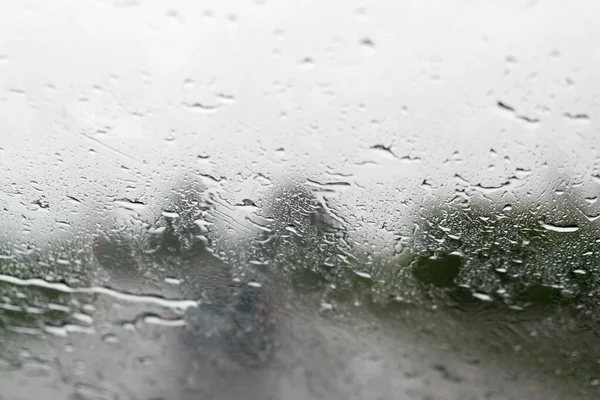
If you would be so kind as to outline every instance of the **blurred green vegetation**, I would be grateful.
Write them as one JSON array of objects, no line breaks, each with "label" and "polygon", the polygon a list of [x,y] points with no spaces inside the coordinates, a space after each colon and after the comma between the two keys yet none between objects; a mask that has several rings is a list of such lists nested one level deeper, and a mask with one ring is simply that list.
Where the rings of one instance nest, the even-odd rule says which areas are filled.
[{"label": "blurred green vegetation", "polygon": [[[382,258],[376,251],[358,250],[344,226],[338,222],[307,188],[291,185],[277,188],[258,213],[265,222],[260,235],[232,246],[228,239],[211,236],[210,227],[216,218],[211,200],[200,188],[185,188],[174,192],[162,215],[138,229],[116,228],[104,233],[91,245],[81,240],[54,246],[44,252],[4,250],[5,257],[0,261],[0,273],[21,278],[41,278],[76,285],[110,282],[110,275],[127,271],[141,278],[174,276],[194,285],[198,274],[220,274],[226,277],[239,276],[246,280],[259,279],[264,286],[278,295],[319,308],[324,303],[333,304],[336,315],[352,315],[358,305],[389,326],[403,324],[419,332],[423,339],[451,344],[460,349],[478,349],[483,355],[575,382],[590,382],[600,377],[600,347],[596,345],[600,332],[600,249],[600,222],[579,193],[572,191],[534,202],[530,199],[513,203],[486,201],[455,203],[441,199],[423,204],[410,222],[415,227],[401,254]],[[18,286],[3,281],[0,285],[0,335],[6,335],[6,327],[68,324],[73,296],[48,289]],[[50,310],[48,304],[65,305]],[[33,306],[45,311],[31,312]]]},{"label": "blurred green vegetation", "polygon": [[[316,199],[300,188],[286,188],[273,195],[272,207],[264,215],[274,221],[253,245],[251,257],[268,261],[268,270],[277,275],[276,282],[286,281],[299,300],[312,299],[314,308],[321,303],[335,304],[336,314],[349,319],[356,313],[356,304],[379,318],[382,324],[408,326],[419,333],[423,340],[449,344],[459,349],[479,351],[482,355],[583,386],[593,384],[600,376],[600,348],[597,344],[600,333],[599,293],[600,287],[600,226],[584,197],[573,190],[535,203],[529,199],[511,204],[505,202],[473,201],[457,204],[440,200],[423,204],[412,221],[415,228],[402,253],[392,257],[383,257],[357,249],[346,236],[343,228],[323,230],[318,222],[326,218]],[[303,210],[291,216],[289,210]]]}]

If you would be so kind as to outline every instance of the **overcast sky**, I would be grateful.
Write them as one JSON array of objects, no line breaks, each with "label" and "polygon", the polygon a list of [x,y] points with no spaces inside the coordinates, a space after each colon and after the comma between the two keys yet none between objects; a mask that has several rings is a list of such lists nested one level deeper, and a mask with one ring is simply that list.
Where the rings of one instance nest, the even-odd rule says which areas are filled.
[{"label": "overcast sky", "polygon": [[[322,181],[348,181],[352,187],[337,198],[349,211],[377,219],[396,211],[400,202],[418,202],[428,188],[451,187],[455,173],[474,185],[499,186],[521,169],[533,171],[528,179],[538,179],[545,164],[558,166],[593,186],[593,175],[600,174],[597,159],[599,104],[597,71],[600,64],[600,4],[596,1],[405,1],[226,1],[204,2],[41,0],[3,3],[0,21],[0,202],[9,211],[1,216],[5,226],[20,230],[24,214],[45,226],[58,219],[74,223],[80,215],[122,196],[149,202],[185,171],[194,170],[228,178],[221,187],[232,204],[263,190],[282,177],[306,174]],[[33,205],[43,194],[50,203],[48,210]],[[391,150],[369,149],[378,144]]]}]

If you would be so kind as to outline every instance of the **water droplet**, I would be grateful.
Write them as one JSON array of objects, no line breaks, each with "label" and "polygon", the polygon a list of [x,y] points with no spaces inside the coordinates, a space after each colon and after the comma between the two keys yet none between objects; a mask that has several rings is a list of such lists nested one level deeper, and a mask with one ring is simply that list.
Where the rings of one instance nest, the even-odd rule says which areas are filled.
[{"label": "water droplet", "polygon": [[26,93],[25,91],[19,88],[11,88],[7,90],[9,91],[7,92],[14,94],[21,95],[25,95]]},{"label": "water droplet", "polygon": [[222,106],[219,104],[206,104],[198,102],[193,102],[195,103],[183,103],[185,107],[195,110],[203,112],[213,112],[220,108]]},{"label": "water droplet", "polygon": [[231,94],[221,93],[216,93],[217,96],[221,102],[222,103],[233,103],[235,100],[235,96]]},{"label": "water droplet", "polygon": [[586,124],[590,122],[590,118],[588,114],[582,113],[571,113],[567,112],[563,114],[563,116],[572,122]]},{"label": "water droplet", "polygon": [[189,78],[186,78],[183,83],[183,87],[186,89],[190,89],[190,88],[194,87],[195,83],[193,79]]},{"label": "water droplet", "polygon": [[247,199],[243,199],[241,203],[239,203],[235,204],[236,207],[249,210],[250,211],[255,211],[259,208],[253,200],[249,199],[245,198]]},{"label": "water droplet", "polygon": [[179,327],[187,325],[184,320],[180,318],[172,319],[168,319],[164,318],[154,315],[147,315],[142,318],[143,322],[147,324],[154,325],[169,327]]},{"label": "water droplet", "polygon": [[301,236],[297,229],[293,226],[289,225],[285,227],[285,231],[286,230],[298,236]]},{"label": "water droplet", "polygon": [[390,159],[392,159],[397,158],[392,150],[392,146],[391,145],[387,146],[382,144],[377,144],[372,146],[369,148],[375,151],[381,156]]},{"label": "water droplet", "polygon": [[314,60],[312,57],[308,57],[308,56],[303,58],[298,62],[302,65],[306,65],[309,66],[314,64]]},{"label": "water droplet", "polygon": [[496,186],[485,186],[481,184],[477,184],[472,186],[474,189],[482,193],[487,194],[495,192],[502,189],[506,190],[509,189],[512,183],[508,181]]},{"label": "water droplet", "polygon": [[600,218],[600,214],[598,215],[593,215],[591,216],[584,213],[585,214],[583,214],[588,221],[593,222],[599,219]]},{"label": "water droplet", "polygon": [[374,48],[375,45],[372,39],[368,37],[363,37],[365,38],[361,38],[359,42],[360,45],[365,47]]},{"label": "water droplet", "polygon": [[523,114],[517,113],[516,109],[506,103],[501,101],[497,101],[496,104],[498,108],[509,113],[516,118],[525,122],[529,124],[537,124],[541,121],[537,118],[531,117]]},{"label": "water droplet", "polygon": [[406,155],[401,157],[400,156],[399,160],[404,163],[417,163],[422,161],[420,157],[416,156],[408,155]]},{"label": "water droplet", "polygon": [[421,186],[423,189],[428,190],[432,190],[433,188],[431,184],[426,180],[426,179],[422,181]]},{"label": "water droplet", "polygon": [[146,206],[146,204],[142,202],[138,201],[134,201],[127,199],[120,199],[113,202],[115,206],[128,210],[135,211],[143,210]]},{"label": "water droplet", "polygon": [[565,233],[569,233],[578,231],[580,229],[579,226],[560,226],[552,224],[539,222],[541,223],[539,224],[544,228],[550,231]]},{"label": "water droplet", "polygon": [[476,298],[483,301],[488,302],[492,302],[493,300],[493,299],[490,295],[483,293],[478,292],[474,292],[472,295]]},{"label": "water droplet", "polygon": [[47,325],[43,328],[45,332],[53,335],[63,337],[67,337],[71,333],[75,333],[94,334],[96,330],[91,327],[86,327],[78,325],[71,324],[67,324],[62,326],[51,326]]},{"label": "water droplet", "polygon": [[165,216],[163,217],[174,219],[179,217],[179,215],[177,212],[169,211],[166,210],[161,212],[161,215]]},{"label": "water droplet", "polygon": [[88,325],[92,325],[93,323],[93,318],[90,316],[86,314],[80,313],[73,313],[72,316],[75,319],[84,324]]},{"label": "water droplet", "polygon": [[115,334],[109,333],[102,336],[102,340],[107,343],[114,344],[120,343],[118,338]]},{"label": "water droplet", "polygon": [[117,393],[107,389],[81,383],[77,383],[74,385],[75,389],[75,395],[71,398],[86,400],[97,400],[114,399],[120,397]]},{"label": "water droplet", "polygon": [[359,271],[354,271],[354,273],[358,276],[362,278],[369,279],[369,280],[372,279],[372,275],[368,273]]}]

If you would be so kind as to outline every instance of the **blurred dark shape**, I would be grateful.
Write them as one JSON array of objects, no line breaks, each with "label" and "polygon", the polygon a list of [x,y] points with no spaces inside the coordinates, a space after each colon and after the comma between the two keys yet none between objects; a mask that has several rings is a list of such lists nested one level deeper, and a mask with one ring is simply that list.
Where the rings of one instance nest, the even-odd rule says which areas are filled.
[{"label": "blurred dark shape", "polygon": [[437,287],[451,287],[455,285],[455,279],[458,277],[462,261],[460,256],[449,254],[438,257],[419,257],[416,261],[412,271],[415,278],[424,283],[431,284]]},{"label": "blurred dark shape", "polygon": [[93,245],[93,253],[99,263],[104,267],[110,270],[119,266],[127,265],[131,266],[135,263],[134,258],[135,250],[132,245],[131,241],[117,235],[110,236],[103,234],[99,234],[94,238]]},{"label": "blurred dark shape", "polygon": [[306,185],[299,183],[288,183],[275,189],[266,202],[263,212],[265,216],[272,220],[272,230],[274,235],[290,235],[289,227],[293,228],[297,238],[307,239],[327,235],[335,234],[345,230],[344,226],[330,214],[323,199],[319,199]]},{"label": "blurred dark shape", "polygon": [[538,284],[533,284],[518,294],[517,299],[522,302],[528,305],[549,306],[554,306],[566,301],[559,288]]},{"label": "blurred dark shape", "polygon": [[197,300],[199,306],[188,310],[185,315],[187,325],[182,333],[182,341],[188,353],[194,355],[199,361],[219,356],[219,350],[230,359],[244,367],[253,368],[262,366],[272,358],[275,348],[276,325],[265,289],[255,282],[238,282],[233,279],[231,266],[212,252],[206,233],[202,231],[196,222],[204,216],[211,206],[191,197],[198,196],[199,191],[185,190],[177,194],[169,206],[168,211],[163,212],[151,229],[136,234],[115,233],[98,235],[94,241],[93,251],[98,262],[116,276],[120,274],[129,274],[142,281],[149,271],[153,274],[162,272],[181,281],[180,288],[183,296]]},{"label": "blurred dark shape", "polygon": [[185,334],[185,342],[194,349],[198,355],[210,357],[210,343],[218,344],[230,359],[245,367],[254,368],[263,366],[271,360],[274,354],[276,342],[276,325],[272,308],[268,302],[263,288],[234,284],[223,289],[228,292],[229,301],[218,303],[200,303],[197,309],[193,310]]}]

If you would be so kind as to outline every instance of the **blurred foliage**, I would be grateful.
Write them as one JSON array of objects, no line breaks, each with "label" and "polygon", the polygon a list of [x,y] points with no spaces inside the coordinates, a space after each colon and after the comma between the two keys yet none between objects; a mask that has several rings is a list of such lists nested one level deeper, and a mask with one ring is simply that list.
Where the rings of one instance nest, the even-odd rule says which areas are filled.
[{"label": "blurred foliage", "polygon": [[401,322],[424,332],[424,337],[461,348],[480,349],[484,355],[577,382],[587,384],[600,376],[600,350],[596,344],[600,333],[598,292],[600,288],[599,224],[584,198],[574,190],[536,203],[528,199],[512,204],[482,200],[459,203],[432,201],[421,206],[413,221],[415,228],[402,253],[394,257],[381,258],[376,252],[368,253],[357,249],[346,235],[343,226],[322,230],[320,221],[331,219],[324,207],[311,193],[301,187],[284,187],[274,194],[270,209],[263,210],[265,218],[272,222],[253,244],[253,257],[260,260],[289,284],[304,302],[310,293],[315,303],[331,303],[344,318],[353,316],[355,305],[362,305],[385,323]]},{"label": "blurred foliage", "polygon": [[[597,345],[600,329],[600,305],[598,294],[600,287],[600,257],[599,246],[600,230],[595,211],[591,210],[583,197],[574,190],[536,203],[526,200],[513,204],[480,200],[457,204],[438,202],[425,203],[416,215],[414,236],[410,238],[410,252],[396,268],[409,270],[412,277],[403,276],[403,282],[388,280],[378,290],[388,294],[388,298],[399,298],[409,303],[417,303],[435,311],[431,318],[439,318],[434,329],[438,338],[461,347],[481,347],[485,354],[531,367],[535,370],[589,384],[600,376],[600,349]],[[416,280],[419,291],[406,291],[404,287],[413,287]],[[389,302],[378,302],[383,309],[391,307]],[[388,311],[387,318],[394,318]]]},{"label": "blurred foliage", "polygon": [[594,318],[598,315],[598,303],[595,299],[599,289],[600,275],[598,269],[600,254],[597,250],[599,243],[599,224],[580,209],[572,195],[565,194],[550,207],[539,204],[496,205],[492,203],[471,203],[467,206],[442,206],[435,204],[424,206],[415,223],[418,228],[412,240],[411,250],[413,259],[411,266],[414,277],[425,285],[430,284],[439,288],[436,293],[451,305],[459,305],[466,300],[464,295],[469,293],[478,300],[487,301],[498,307],[520,310],[532,307],[552,308],[561,306],[569,308],[572,312]]},{"label": "blurred foliage", "polygon": [[[290,301],[307,301],[318,308],[329,303],[339,314],[350,315],[358,304],[385,323],[403,322],[427,332],[425,336],[462,347],[479,347],[486,354],[560,376],[591,380],[600,376],[600,351],[595,344],[600,334],[599,314],[600,274],[600,222],[579,193],[571,191],[536,202],[529,199],[510,204],[500,201],[445,202],[441,199],[423,204],[413,218],[414,230],[410,238],[402,238],[404,251],[392,257],[382,257],[375,251],[359,250],[348,233],[348,227],[312,192],[302,185],[282,185],[274,191],[257,214],[263,222],[259,233],[250,240],[232,244],[226,238],[216,237],[211,227],[218,218],[212,193],[192,184],[173,191],[160,216],[153,221],[105,230],[88,239],[84,237],[43,250],[15,248],[2,250],[0,273],[21,278],[41,278],[73,285],[110,284],[112,277],[122,274],[157,282],[168,276],[183,280],[182,291],[193,297],[206,296],[217,298],[224,284],[235,277],[245,281],[258,280],[271,292]],[[10,326],[58,325],[71,323],[70,316],[82,303],[76,296],[32,286],[19,286],[2,281],[0,285],[0,336]]]},{"label": "blurred foliage", "polygon": [[80,236],[69,240],[49,245],[44,248],[36,248],[30,245],[16,245],[9,247],[5,245],[1,252],[3,256],[0,260],[0,274],[9,278],[15,278],[21,283],[14,283],[9,279],[0,279],[0,344],[10,338],[18,338],[25,332],[34,335],[40,333],[47,327],[60,327],[72,324],[81,324],[81,320],[76,317],[81,314],[83,306],[93,301],[92,296],[65,292],[54,288],[32,283],[30,279],[42,279],[47,282],[75,286],[88,285],[97,273],[89,269],[91,254],[83,248]]}]

